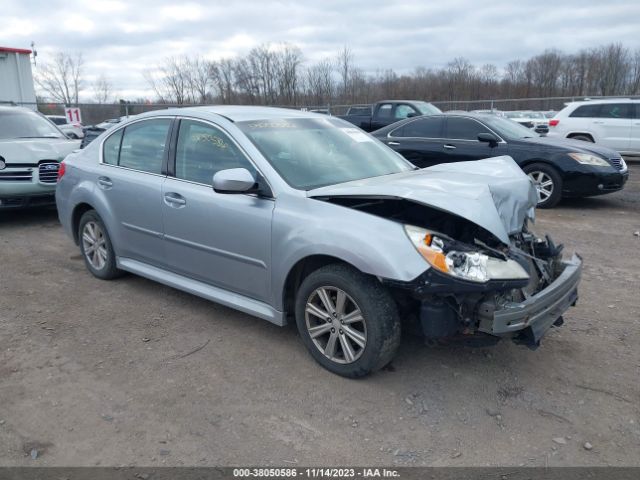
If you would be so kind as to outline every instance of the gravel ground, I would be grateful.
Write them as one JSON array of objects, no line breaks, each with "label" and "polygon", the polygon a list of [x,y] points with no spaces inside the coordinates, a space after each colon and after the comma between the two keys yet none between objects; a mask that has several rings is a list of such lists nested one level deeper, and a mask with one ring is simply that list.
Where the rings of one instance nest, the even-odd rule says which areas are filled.
[{"label": "gravel ground", "polygon": [[566,201],[553,211],[539,211],[536,229],[565,243],[567,252],[579,251],[586,261],[578,306],[566,314],[564,327],[550,331],[536,352],[504,341],[492,348],[424,347],[417,338],[405,337],[392,367],[360,381],[346,380],[320,369],[306,352],[293,327],[282,328],[133,275],[109,283],[95,279],[85,269],[78,250],[63,233],[53,210],[0,213],[0,465],[9,465],[387,465],[640,465],[640,237],[633,234],[640,230],[640,164],[632,164],[630,182],[625,191],[598,198]]}]

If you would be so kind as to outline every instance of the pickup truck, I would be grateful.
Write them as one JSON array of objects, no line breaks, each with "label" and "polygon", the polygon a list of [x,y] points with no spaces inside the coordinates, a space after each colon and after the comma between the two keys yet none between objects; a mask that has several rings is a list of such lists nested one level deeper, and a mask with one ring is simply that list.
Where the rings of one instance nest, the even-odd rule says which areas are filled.
[{"label": "pickup truck", "polygon": [[356,106],[350,107],[346,115],[338,117],[351,123],[368,132],[382,128],[396,122],[410,117],[442,113],[438,108],[429,103],[422,101],[400,100],[385,100],[377,103],[370,107]]}]

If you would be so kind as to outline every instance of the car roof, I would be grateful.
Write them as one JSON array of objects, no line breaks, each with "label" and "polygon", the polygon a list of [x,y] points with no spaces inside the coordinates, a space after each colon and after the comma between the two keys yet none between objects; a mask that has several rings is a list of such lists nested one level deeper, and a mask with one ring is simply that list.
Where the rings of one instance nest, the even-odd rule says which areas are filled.
[{"label": "car roof", "polygon": [[8,105],[0,105],[0,113],[3,112],[15,111],[17,110],[26,112],[30,112],[37,113],[33,110],[28,108],[18,106]]},{"label": "car roof", "polygon": [[169,115],[184,115],[205,116],[208,114],[214,114],[224,117],[233,122],[288,118],[326,118],[326,115],[312,112],[307,112],[293,109],[272,107],[252,106],[213,105],[209,106],[205,106],[178,108],[169,108],[165,110],[159,110],[142,114],[136,117],[143,117]]},{"label": "car roof", "polygon": [[570,106],[576,106],[588,104],[596,104],[619,103],[640,103],[640,99],[622,98],[611,98],[607,99],[600,99],[586,100],[571,102],[569,102],[565,105]]}]

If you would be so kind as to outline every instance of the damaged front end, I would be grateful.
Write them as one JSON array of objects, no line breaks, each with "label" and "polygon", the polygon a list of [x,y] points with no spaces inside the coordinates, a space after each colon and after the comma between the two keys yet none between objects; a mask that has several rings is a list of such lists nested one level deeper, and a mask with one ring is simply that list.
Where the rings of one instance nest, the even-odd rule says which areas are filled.
[{"label": "damaged front end", "polygon": [[556,246],[550,238],[538,238],[525,228],[520,233],[511,236],[510,244],[491,246],[476,237],[474,245],[458,242],[442,234],[415,227],[407,227],[408,234],[415,236],[412,240],[431,267],[412,282],[383,281],[394,290],[399,304],[409,318],[413,317],[428,340],[455,338],[482,345],[502,337],[510,337],[516,342],[535,348],[549,328],[561,325],[563,312],[576,303],[582,265],[581,259],[575,254],[570,260],[562,260],[562,246]]},{"label": "damaged front end", "polygon": [[486,160],[439,165],[418,171],[368,179],[308,191],[310,197],[385,218],[403,225],[407,237],[428,265],[425,272],[410,282],[388,279],[380,279],[393,291],[404,318],[413,319],[428,339],[460,337],[467,339],[494,339],[507,336],[533,347],[538,345],[541,337],[553,325],[561,325],[564,311],[576,303],[582,265],[580,257],[575,255],[569,260],[562,260],[562,246],[556,246],[549,237],[539,238],[529,231],[528,224],[535,219],[535,206],[538,199],[534,185],[510,157],[496,157]]}]

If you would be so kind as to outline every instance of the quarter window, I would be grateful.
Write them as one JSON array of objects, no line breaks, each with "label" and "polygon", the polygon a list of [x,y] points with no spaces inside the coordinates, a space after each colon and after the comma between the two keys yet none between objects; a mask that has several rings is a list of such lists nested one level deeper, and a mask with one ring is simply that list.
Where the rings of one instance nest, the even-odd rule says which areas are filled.
[{"label": "quarter window", "polygon": [[121,138],[122,138],[123,130],[121,129],[106,139],[103,145],[103,162],[112,165],[118,165],[118,158],[120,150]]},{"label": "quarter window", "polygon": [[226,134],[219,129],[207,124],[190,120],[181,120],[177,144],[175,177],[199,183],[210,185],[214,174],[220,170],[236,168],[245,168],[252,172],[256,172],[253,166]]},{"label": "quarter window", "polygon": [[478,122],[470,119],[459,117],[450,117],[447,121],[447,131],[446,138],[450,139],[471,140],[478,140],[478,134],[483,133],[491,133],[488,129]]},{"label": "quarter window", "polygon": [[441,118],[431,117],[429,118],[423,118],[406,123],[404,126],[392,132],[392,136],[399,137],[439,138],[442,138],[442,124],[443,122]]},{"label": "quarter window", "polygon": [[134,123],[125,127],[120,149],[119,162],[120,166],[151,173],[161,174],[162,168],[162,163],[164,158],[171,119],[155,119]]}]

